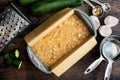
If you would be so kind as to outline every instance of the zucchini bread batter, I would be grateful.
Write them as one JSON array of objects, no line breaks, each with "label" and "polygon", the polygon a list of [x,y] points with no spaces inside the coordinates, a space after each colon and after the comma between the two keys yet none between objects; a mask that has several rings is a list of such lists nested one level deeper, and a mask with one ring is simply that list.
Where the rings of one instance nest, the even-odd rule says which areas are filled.
[{"label": "zucchini bread batter", "polygon": [[50,67],[52,65],[62,57],[70,51],[77,45],[83,41],[84,39],[90,35],[90,33],[85,24],[81,21],[79,17],[76,17],[78,16],[74,14],[67,19],[60,25],[58,26],[52,31],[45,36],[45,37],[34,44],[33,49],[35,53],[37,56],[38,57],[40,58],[45,65],[45,66]]}]

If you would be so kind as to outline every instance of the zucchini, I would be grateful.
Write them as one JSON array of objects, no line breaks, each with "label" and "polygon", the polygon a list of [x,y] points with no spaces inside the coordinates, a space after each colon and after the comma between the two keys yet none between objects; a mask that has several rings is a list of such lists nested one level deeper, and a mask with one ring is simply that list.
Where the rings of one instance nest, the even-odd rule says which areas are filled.
[{"label": "zucchini", "polygon": [[19,50],[15,50],[15,58],[17,58],[21,55],[20,54]]},{"label": "zucchini", "polygon": [[12,58],[8,59],[7,58],[6,63],[10,65],[10,64],[13,65],[19,69],[20,69],[20,68],[22,64],[22,60],[20,59],[10,59]]},{"label": "zucchini", "polygon": [[46,3],[49,2],[56,1],[58,0],[18,0],[18,2],[22,5],[27,5],[35,2],[38,1]]},{"label": "zucchini", "polygon": [[15,66],[16,66],[19,70],[22,64],[22,60],[18,59],[13,59],[15,60],[12,60],[11,64]]},{"label": "zucchini", "polygon": [[16,51],[13,51],[4,55],[4,58],[7,60],[5,60],[7,64],[11,64],[15,66],[19,69],[20,68],[22,64],[22,60],[19,59],[20,54],[19,50],[14,50]]},{"label": "zucchini", "polygon": [[83,4],[83,0],[57,0],[53,2],[45,3],[40,1],[36,3],[32,6],[32,10],[33,14],[41,14],[53,11],[61,9],[67,7],[73,7],[78,6]]},{"label": "zucchini", "polygon": [[5,59],[9,59],[10,57],[9,53],[5,54],[4,57]]},{"label": "zucchini", "polygon": [[7,59],[6,62],[7,64],[11,64],[12,60],[11,58]]},{"label": "zucchini", "polygon": [[39,0],[18,0],[18,2],[22,5],[26,5],[37,1]]},{"label": "zucchini", "polygon": [[15,50],[15,51],[5,54],[4,57],[6,59],[13,58],[11,59],[15,58],[19,58],[20,52],[19,54],[19,50]]}]

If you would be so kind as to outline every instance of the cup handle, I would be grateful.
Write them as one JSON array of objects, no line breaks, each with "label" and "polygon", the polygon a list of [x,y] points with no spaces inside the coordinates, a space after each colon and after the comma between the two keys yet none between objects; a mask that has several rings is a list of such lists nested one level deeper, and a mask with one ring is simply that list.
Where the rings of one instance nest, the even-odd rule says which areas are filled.
[{"label": "cup handle", "polygon": [[96,60],[85,70],[84,74],[87,74],[91,72],[100,64],[102,60],[103,60],[105,59],[101,56],[100,58]]},{"label": "cup handle", "polygon": [[112,69],[112,65],[113,61],[109,60],[108,63],[105,73],[104,80],[109,80],[110,78],[111,73]]}]

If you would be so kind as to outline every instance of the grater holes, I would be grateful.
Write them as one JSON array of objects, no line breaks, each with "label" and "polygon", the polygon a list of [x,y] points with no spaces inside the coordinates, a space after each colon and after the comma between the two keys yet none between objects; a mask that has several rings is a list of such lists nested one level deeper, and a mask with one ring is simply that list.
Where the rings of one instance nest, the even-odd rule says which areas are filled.
[{"label": "grater holes", "polygon": [[17,17],[17,14],[12,15],[15,17]]},{"label": "grater holes", "polygon": [[12,20],[12,22],[15,22],[15,20]]},{"label": "grater holes", "polygon": [[9,26],[7,24],[3,24],[4,28],[5,27]]},{"label": "grater holes", "polygon": [[3,28],[0,30],[3,31]]},{"label": "grater holes", "polygon": [[6,21],[9,19],[5,18],[5,22]]},{"label": "grater holes", "polygon": [[12,10],[8,8],[7,11],[8,11]]},{"label": "grater holes", "polygon": [[8,27],[5,28],[8,29]]},{"label": "grater holes", "polygon": [[6,26],[6,24],[3,24],[3,26]]},{"label": "grater holes", "polygon": [[[3,36],[3,39],[5,39],[5,36]],[[1,43],[2,43],[2,42],[1,41]]]},{"label": "grater holes", "polygon": [[9,40],[6,39],[5,41],[5,45],[7,45]]},{"label": "grater holes", "polygon": [[13,25],[12,23],[11,27],[15,26]]},{"label": "grater holes", "polygon": [[23,20],[19,23],[23,24],[25,22]]},{"label": "grater holes", "polygon": [[[7,32],[5,32],[5,35],[7,35]],[[4,36],[4,38],[5,38],[5,37]]]},{"label": "grater holes", "polygon": [[11,14],[6,14],[6,16],[9,16]]},{"label": "grater holes", "polygon": [[8,40],[12,40],[13,38],[12,37]]},{"label": "grater holes", "polygon": [[14,14],[14,11],[11,11],[11,14]]},{"label": "grater holes", "polygon": [[22,18],[18,17],[17,20],[20,20]]},{"label": "grater holes", "polygon": [[2,24],[3,22],[2,20],[0,23]]},{"label": "grater holes", "polygon": [[6,38],[5,42],[9,41],[7,40]]},{"label": "grater holes", "polygon": [[12,37],[9,37],[9,40],[12,40],[13,39],[13,35]]},{"label": "grater holes", "polygon": [[8,31],[11,32],[11,30]]},{"label": "grater holes", "polygon": [[21,26],[18,28],[21,29],[23,27]]},{"label": "grater holes", "polygon": [[0,43],[3,44],[3,41]]},{"label": "grater holes", "polygon": [[1,26],[4,26],[4,24],[1,24]]},{"label": "grater holes", "polygon": [[13,17],[11,16],[8,18],[11,19]]},{"label": "grater holes", "polygon": [[3,20],[4,16],[4,15],[2,15],[1,17]]},{"label": "grater holes", "polygon": [[16,30],[16,28],[13,29]]},{"label": "grater holes", "polygon": [[12,24],[12,28],[13,27],[16,25]]},{"label": "grater holes", "polygon": [[10,24],[9,20],[7,23],[8,24]]}]

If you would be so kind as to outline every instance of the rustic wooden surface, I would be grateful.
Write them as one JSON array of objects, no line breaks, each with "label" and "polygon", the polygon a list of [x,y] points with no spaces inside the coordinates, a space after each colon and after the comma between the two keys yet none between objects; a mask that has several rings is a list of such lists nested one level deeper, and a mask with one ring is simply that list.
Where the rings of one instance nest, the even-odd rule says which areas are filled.
[{"label": "rustic wooden surface", "polygon": [[[4,51],[4,52],[8,52],[9,51],[17,48],[19,49],[21,53],[21,57],[23,61],[22,67],[18,70],[18,69],[12,66],[8,65],[6,66],[2,64],[4,59],[3,58],[3,53],[0,54],[0,80],[103,80],[104,75],[107,64],[107,62],[103,61],[94,71],[87,75],[84,74],[85,69],[96,59],[99,58],[99,45],[101,41],[104,38],[99,35],[97,37],[98,45],[85,56],[74,65],[61,76],[59,78],[54,75],[53,73],[51,74],[46,74],[38,70],[32,63],[28,57],[26,49],[26,45],[27,46],[23,38],[25,35],[33,29],[32,25],[31,28],[30,28],[25,32],[13,41]],[[42,23],[45,20],[49,17],[55,13],[46,14],[38,16],[40,17],[35,17],[30,13],[29,8],[28,6],[24,6],[24,7],[19,5],[15,0],[8,0],[15,2],[15,3],[21,10],[25,15],[30,18],[32,22],[36,23],[38,20],[38,24]],[[106,16],[111,15],[116,17],[120,19],[120,0],[99,0],[102,2],[107,2],[111,4],[112,8],[113,9],[109,12],[104,14],[104,16],[100,18],[102,25],[104,25],[103,21]],[[116,61],[113,65],[112,73],[111,76],[111,80],[120,80],[120,61]],[[85,5],[78,7],[79,8],[86,12],[86,13],[91,14],[91,7],[85,4]],[[118,35],[120,35],[120,22],[118,25],[112,28],[113,30],[113,34]],[[0,0],[0,12],[2,12],[2,11],[7,4],[8,4],[7,0]]]}]

